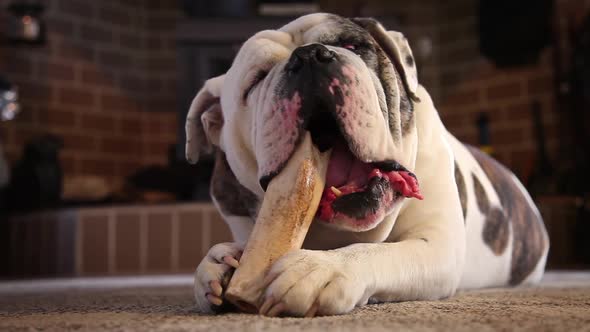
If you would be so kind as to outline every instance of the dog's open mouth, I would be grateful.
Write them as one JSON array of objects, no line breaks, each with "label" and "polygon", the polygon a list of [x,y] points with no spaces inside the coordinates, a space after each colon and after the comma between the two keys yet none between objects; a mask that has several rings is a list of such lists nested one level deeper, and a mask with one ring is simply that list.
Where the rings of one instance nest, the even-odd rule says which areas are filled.
[{"label": "dog's open mouth", "polygon": [[418,182],[415,175],[395,161],[386,161],[371,163],[366,163],[358,159],[352,152],[337,126],[335,119],[324,115],[319,119],[312,119],[308,128],[316,145],[322,152],[332,147],[332,151],[326,175],[326,183],[316,217],[325,222],[332,222],[337,219],[342,219],[353,223],[357,226],[368,226],[377,221],[389,212],[396,201],[402,197],[422,199],[419,189]]}]

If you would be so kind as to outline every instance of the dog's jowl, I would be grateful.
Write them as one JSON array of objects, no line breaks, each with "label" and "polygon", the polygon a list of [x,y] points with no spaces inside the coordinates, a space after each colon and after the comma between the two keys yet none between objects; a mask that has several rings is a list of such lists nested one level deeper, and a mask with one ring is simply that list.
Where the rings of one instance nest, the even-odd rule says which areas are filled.
[{"label": "dog's jowl", "polygon": [[486,155],[459,142],[445,129],[426,89],[418,83],[417,68],[408,42],[401,33],[387,30],[374,19],[348,19],[328,14],[313,14],[299,18],[276,30],[260,31],[244,43],[227,73],[207,81],[192,103],[187,120],[187,160],[196,162],[200,154],[212,147],[218,150],[212,185],[213,200],[232,231],[235,242],[215,245],[197,268],[195,274],[195,298],[200,311],[213,312],[224,304],[223,292],[256,220],[257,210],[264,199],[266,186],[283,168],[308,131],[319,150],[330,152],[325,185],[319,208],[302,249],[291,252],[279,259],[270,270],[260,303],[264,313],[289,315],[342,314],[368,302],[441,299],[453,295],[457,289],[536,283],[543,274],[549,243],[539,212],[524,188],[513,174]]}]

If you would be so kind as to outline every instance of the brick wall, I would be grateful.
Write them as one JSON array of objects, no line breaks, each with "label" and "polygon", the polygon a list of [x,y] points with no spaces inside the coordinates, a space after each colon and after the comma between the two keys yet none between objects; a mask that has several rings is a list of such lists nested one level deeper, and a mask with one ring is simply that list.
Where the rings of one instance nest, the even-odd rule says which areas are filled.
[{"label": "brick wall", "polygon": [[477,144],[477,134],[476,119],[480,112],[486,112],[490,118],[491,140],[497,158],[516,172],[518,176],[526,175],[530,168],[535,154],[535,143],[530,110],[532,101],[540,101],[548,148],[553,157],[557,153],[558,143],[558,127],[553,88],[554,71],[552,61],[552,49],[548,48],[543,51],[538,63],[516,68],[506,69],[498,68],[479,53],[477,22],[477,2],[466,0],[451,1],[439,4],[440,64],[440,95],[437,101],[437,105],[442,118],[448,129],[464,142]]},{"label": "brick wall", "polygon": [[[0,124],[0,135],[9,161],[13,162],[18,159],[25,142],[36,135],[47,132],[61,136],[65,143],[60,157],[66,175],[96,175],[105,177],[113,184],[121,183],[124,177],[143,165],[166,163],[168,145],[176,141],[176,78],[174,32],[175,22],[179,15],[175,1],[130,0],[116,1],[48,0],[43,2],[46,6],[44,17],[47,23],[47,43],[40,47],[2,45],[0,49],[0,71],[19,87],[23,109],[21,115],[14,121]],[[0,0],[0,5],[3,9],[10,1]]]}]

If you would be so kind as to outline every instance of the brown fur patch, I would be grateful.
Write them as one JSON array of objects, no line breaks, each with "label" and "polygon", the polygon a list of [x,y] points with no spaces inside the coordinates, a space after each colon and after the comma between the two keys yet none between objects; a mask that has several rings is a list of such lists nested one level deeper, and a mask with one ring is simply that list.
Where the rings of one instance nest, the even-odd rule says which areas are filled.
[{"label": "brown fur patch", "polygon": [[[518,186],[513,180],[510,171],[493,159],[476,148],[467,146],[488,177],[494,189],[499,196],[502,207],[503,218],[498,215],[497,219],[505,219],[511,223],[513,232],[513,244],[511,266],[510,285],[516,285],[522,282],[534,270],[548,245],[545,235],[546,232],[542,221],[537,215]],[[488,226],[486,221],[486,227],[490,227],[487,236],[484,228],[484,237],[504,236],[505,231],[496,229],[495,225]]]},{"label": "brown fur patch", "polygon": [[239,183],[234,174],[231,170],[228,164],[224,152],[218,151],[216,155],[216,159],[211,181],[211,194],[216,200],[223,214],[231,216],[246,216],[255,217],[259,202],[255,195]]},{"label": "brown fur patch", "polygon": [[502,255],[508,246],[509,238],[509,224],[505,214],[501,209],[494,207],[487,214],[482,236],[484,241],[490,248],[494,254],[498,256]]},{"label": "brown fur patch", "polygon": [[462,174],[458,166],[456,160],[454,166],[455,175],[455,179],[459,195],[461,205],[464,219],[464,223],[466,222],[467,210],[467,197],[466,186],[463,175]]},{"label": "brown fur patch", "polygon": [[503,254],[507,247],[509,238],[509,226],[508,219],[504,212],[497,207],[492,207],[488,195],[480,181],[476,175],[472,173],[472,177],[474,186],[474,190],[479,210],[485,215],[485,222],[482,235],[484,241],[496,256],[498,256]]}]

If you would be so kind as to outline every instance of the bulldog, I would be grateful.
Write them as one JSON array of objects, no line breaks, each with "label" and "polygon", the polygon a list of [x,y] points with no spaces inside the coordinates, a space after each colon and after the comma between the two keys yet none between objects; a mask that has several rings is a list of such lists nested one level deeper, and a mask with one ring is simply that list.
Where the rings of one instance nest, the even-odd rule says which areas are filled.
[{"label": "bulldog", "polygon": [[262,314],[303,316],[311,312],[321,315],[345,314],[357,306],[387,301],[432,300],[449,297],[458,290],[535,283],[542,277],[549,246],[548,237],[538,210],[523,186],[509,170],[475,148],[463,144],[446,130],[428,93],[418,82],[416,64],[407,40],[401,33],[387,30],[376,20],[369,18],[344,18],[330,14],[311,14],[297,19],[277,30],[260,31],[244,43],[229,70],[223,75],[207,80],[192,102],[186,122],[186,152],[188,161],[194,163],[204,151],[217,150],[211,189],[212,200],[231,230],[235,242],[214,245],[196,269],[194,292],[199,310],[212,313],[224,305],[222,295],[229,275],[239,264],[239,257],[251,231],[268,183],[280,172],[307,131],[320,151],[331,150],[324,191],[317,214],[307,235],[302,249],[288,253],[272,265],[263,298]]}]

